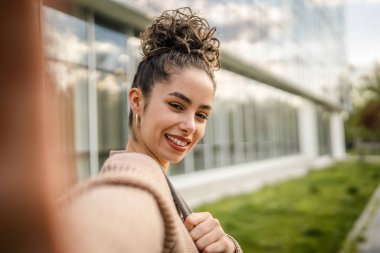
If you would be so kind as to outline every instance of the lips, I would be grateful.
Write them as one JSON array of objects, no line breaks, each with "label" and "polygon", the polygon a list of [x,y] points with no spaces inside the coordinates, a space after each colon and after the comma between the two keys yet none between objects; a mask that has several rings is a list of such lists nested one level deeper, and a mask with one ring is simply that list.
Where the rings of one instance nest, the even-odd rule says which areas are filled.
[{"label": "lips", "polygon": [[182,136],[165,134],[165,137],[170,146],[176,150],[180,151],[184,151],[187,150],[187,146],[191,143],[191,140],[187,138],[183,137]]}]

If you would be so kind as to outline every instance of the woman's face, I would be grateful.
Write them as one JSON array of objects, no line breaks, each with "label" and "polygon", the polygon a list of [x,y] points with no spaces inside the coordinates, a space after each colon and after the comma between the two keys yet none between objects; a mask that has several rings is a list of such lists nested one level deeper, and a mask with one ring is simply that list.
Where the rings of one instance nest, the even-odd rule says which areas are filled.
[{"label": "woman's face", "polygon": [[169,164],[178,162],[184,158],[187,153],[191,150],[204,135],[208,116],[210,115],[214,96],[214,90],[213,83],[210,78],[204,71],[192,68],[187,68],[172,74],[169,82],[161,83],[157,83],[152,90],[148,104],[140,115],[139,142],[145,152],[157,160],[163,167],[168,168]]}]

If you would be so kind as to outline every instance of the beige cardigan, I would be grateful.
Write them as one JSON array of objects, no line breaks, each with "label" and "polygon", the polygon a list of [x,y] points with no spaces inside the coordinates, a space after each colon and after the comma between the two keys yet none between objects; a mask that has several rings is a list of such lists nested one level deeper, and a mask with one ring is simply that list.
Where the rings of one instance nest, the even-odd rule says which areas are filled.
[{"label": "beige cardigan", "polygon": [[68,252],[77,253],[124,253],[128,252],[139,253],[171,252],[176,253],[199,253],[177,212],[165,177],[162,170],[154,160],[148,156],[137,153],[128,153],[124,151],[112,152],[110,157],[106,162],[98,176],[76,187],[58,203],[61,210],[61,221],[65,228],[64,239],[64,244],[68,246]]}]

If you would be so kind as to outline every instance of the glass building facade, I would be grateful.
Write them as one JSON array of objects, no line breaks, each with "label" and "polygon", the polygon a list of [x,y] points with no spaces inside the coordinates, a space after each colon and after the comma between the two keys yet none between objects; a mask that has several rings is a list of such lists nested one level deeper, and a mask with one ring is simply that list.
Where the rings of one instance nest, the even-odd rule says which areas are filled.
[{"label": "glass building facade", "polygon": [[[45,37],[50,70],[59,87],[68,98],[67,112],[64,116],[73,127],[78,177],[82,179],[96,174],[111,150],[125,149],[129,134],[128,121],[128,91],[140,57],[138,34],[140,30],[126,22],[108,16],[88,8],[77,7],[81,10],[73,12],[49,7],[44,7]],[[137,9],[149,16],[156,16],[164,10],[185,6],[191,6],[216,26],[223,50],[248,64],[252,64],[279,78],[290,82],[301,89],[338,99],[334,92],[341,72],[345,67],[345,57],[343,39],[343,5],[342,1],[304,0],[244,0],[234,1],[206,0],[186,1],[114,0],[123,7]],[[225,69],[216,72],[217,90],[213,113],[207,123],[206,135],[182,163],[172,165],[170,174],[180,174],[205,170],[261,160],[300,154],[300,135],[299,112],[306,98],[276,88]],[[318,151],[321,156],[330,154],[329,108],[316,104]]]}]

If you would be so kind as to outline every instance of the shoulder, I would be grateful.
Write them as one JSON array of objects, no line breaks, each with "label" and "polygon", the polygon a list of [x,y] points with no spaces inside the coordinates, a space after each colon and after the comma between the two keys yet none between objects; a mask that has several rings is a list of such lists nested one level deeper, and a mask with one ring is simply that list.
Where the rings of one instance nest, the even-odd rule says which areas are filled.
[{"label": "shoulder", "polygon": [[118,165],[122,165],[132,167],[145,167],[160,168],[158,164],[154,159],[147,155],[139,153],[133,152],[128,152],[124,150],[120,150],[122,151],[111,151],[110,157],[107,159],[102,169],[102,171],[103,171],[109,167],[112,166]]},{"label": "shoulder", "polygon": [[127,185],[143,189],[151,193],[157,199],[164,199],[167,201],[171,202],[171,194],[165,176],[164,172],[157,162],[149,156],[143,154],[121,151],[116,152],[112,152],[110,157],[106,161],[103,166],[99,175],[96,179],[100,184],[114,184]]}]

